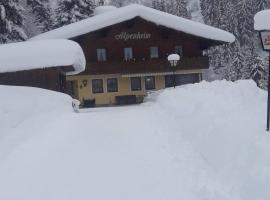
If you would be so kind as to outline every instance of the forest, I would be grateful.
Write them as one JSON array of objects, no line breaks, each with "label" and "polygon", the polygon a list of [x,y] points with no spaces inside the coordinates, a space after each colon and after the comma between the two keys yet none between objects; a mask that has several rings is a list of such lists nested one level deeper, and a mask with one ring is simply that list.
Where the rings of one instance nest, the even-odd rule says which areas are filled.
[{"label": "forest", "polygon": [[[134,3],[142,4],[156,9],[213,26],[233,33],[237,38],[235,43],[212,48],[203,53],[210,56],[210,69],[205,74],[205,79],[209,80],[224,79],[231,81],[235,81],[245,79],[253,79],[259,87],[266,89],[267,85],[268,63],[268,55],[262,51],[260,44],[258,33],[253,29],[254,16],[257,12],[266,9],[270,9],[270,0],[109,0],[104,2],[105,5],[112,5],[119,7]],[[98,0],[4,0],[0,0],[0,43],[3,44],[13,42],[24,41],[38,34],[93,16],[93,9],[103,3]]]}]

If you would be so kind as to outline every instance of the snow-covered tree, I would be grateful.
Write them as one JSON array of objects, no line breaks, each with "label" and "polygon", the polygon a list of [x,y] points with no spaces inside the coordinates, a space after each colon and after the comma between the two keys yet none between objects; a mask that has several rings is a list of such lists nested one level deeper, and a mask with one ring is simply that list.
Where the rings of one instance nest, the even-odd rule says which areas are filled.
[{"label": "snow-covered tree", "polygon": [[22,13],[22,8],[19,3],[19,0],[0,0],[0,43],[6,43],[14,41],[21,41],[26,39],[27,37],[24,30],[24,19]]},{"label": "snow-covered tree", "polygon": [[167,11],[167,9],[166,5],[165,0],[153,0],[152,3],[152,7],[155,9],[165,12]]},{"label": "snow-covered tree", "polygon": [[155,9],[162,11],[167,12],[171,14],[187,18],[191,19],[191,14],[192,13],[188,12],[187,5],[187,0],[153,0],[152,3],[152,7]]},{"label": "snow-covered tree", "polygon": [[236,36],[236,42],[228,46],[225,50],[219,47],[211,49],[208,53],[211,59],[211,71],[215,73],[220,78],[225,78],[229,80],[248,79],[253,78],[260,87],[264,87],[265,85],[266,75],[262,59],[260,58],[259,39],[258,35],[253,27],[254,22],[253,19],[255,14],[270,4],[270,0],[237,0],[239,1],[231,0],[201,0],[201,8],[205,23],[231,32]]},{"label": "snow-covered tree", "polygon": [[59,2],[56,11],[56,19],[54,25],[56,27],[61,27],[61,26],[76,22],[89,17],[93,14],[93,12],[95,5],[93,0],[63,0]]},{"label": "snow-covered tree", "polygon": [[38,26],[39,30],[43,32],[50,30],[53,24],[52,17],[51,19],[52,13],[52,12],[49,6],[49,0],[26,0],[27,4],[30,8],[31,12],[33,13],[35,18],[34,23],[35,21],[36,26]]},{"label": "snow-covered tree", "polygon": [[111,0],[107,1],[108,3],[108,5],[112,5],[117,7],[121,7],[131,4],[138,4],[150,6],[151,5],[151,1],[147,0]]},{"label": "snow-covered tree", "polygon": [[178,16],[184,17],[190,19],[191,19],[191,13],[188,11],[187,6],[187,0],[169,0],[171,1],[166,1],[167,5],[167,12]]},{"label": "snow-covered tree", "polygon": [[251,77],[257,84],[260,88],[265,88],[266,90],[267,86],[268,76],[268,72],[269,68],[265,66],[269,66],[268,63],[267,63],[263,60],[261,56],[257,55],[255,55],[255,57],[249,63],[250,66],[251,64]]}]

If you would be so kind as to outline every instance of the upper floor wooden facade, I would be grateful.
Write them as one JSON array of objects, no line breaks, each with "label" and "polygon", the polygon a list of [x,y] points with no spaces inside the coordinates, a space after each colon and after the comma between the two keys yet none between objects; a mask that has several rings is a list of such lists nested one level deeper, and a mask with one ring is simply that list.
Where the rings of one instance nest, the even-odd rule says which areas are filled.
[{"label": "upper floor wooden facade", "polygon": [[218,43],[217,41],[213,41],[191,35],[149,22],[141,18],[137,17],[128,21],[127,21],[86,34],[73,39],[80,44],[85,54],[87,62],[87,66],[85,72],[81,73],[84,75],[105,74],[113,74],[164,71],[170,70],[170,67],[166,57],[170,54],[175,53],[181,54],[181,60],[178,66],[178,69],[203,69],[208,68],[208,57],[203,56],[203,50]]}]

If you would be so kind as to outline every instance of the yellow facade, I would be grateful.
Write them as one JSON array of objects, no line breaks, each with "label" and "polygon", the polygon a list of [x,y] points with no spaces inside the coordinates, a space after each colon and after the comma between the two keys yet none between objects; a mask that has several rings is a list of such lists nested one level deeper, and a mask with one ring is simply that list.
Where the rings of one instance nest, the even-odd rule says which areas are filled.
[{"label": "yellow facade", "polygon": [[[137,97],[142,96],[146,96],[149,91],[145,89],[145,81],[144,77],[149,75],[146,74],[141,76],[141,91],[132,91],[131,88],[130,76],[123,76],[118,74],[110,75],[82,75],[68,76],[66,81],[72,81],[74,86],[74,95],[81,103],[85,100],[91,100],[95,99],[96,106],[112,105],[116,104],[115,96],[136,95]],[[92,93],[92,79],[103,79],[103,93]],[[117,78],[118,82],[118,92],[107,92],[107,78]],[[165,88],[165,75],[155,75],[155,90],[160,90]],[[201,74],[201,70],[183,70],[181,71],[177,71],[176,74]]]}]

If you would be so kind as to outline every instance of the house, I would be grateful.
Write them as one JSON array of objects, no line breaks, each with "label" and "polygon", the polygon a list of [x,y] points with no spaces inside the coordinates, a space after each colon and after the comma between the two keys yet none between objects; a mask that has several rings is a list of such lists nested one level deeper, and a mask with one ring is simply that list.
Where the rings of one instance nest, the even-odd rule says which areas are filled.
[{"label": "house", "polygon": [[[150,91],[163,89],[172,86],[175,80],[176,85],[199,82],[202,78],[202,70],[209,67],[208,57],[203,55],[203,51],[210,47],[232,42],[236,39],[232,34],[222,30],[189,20],[140,5],[130,5],[121,8],[107,7],[98,7],[93,17],[50,31],[32,38],[31,40],[53,39],[62,38],[74,40],[80,44],[86,57],[86,70],[79,74],[66,77],[67,83],[67,92],[80,100],[85,107],[133,103],[142,101],[143,97]],[[175,52],[181,56],[181,60],[175,70],[175,77],[166,57]]]},{"label": "house", "polygon": [[53,90],[61,92],[65,92],[66,80],[66,75],[73,75],[81,72],[85,70],[85,58],[82,49],[76,42],[64,39],[51,39],[53,40],[30,41],[15,43],[0,45],[0,85],[30,86]]}]

